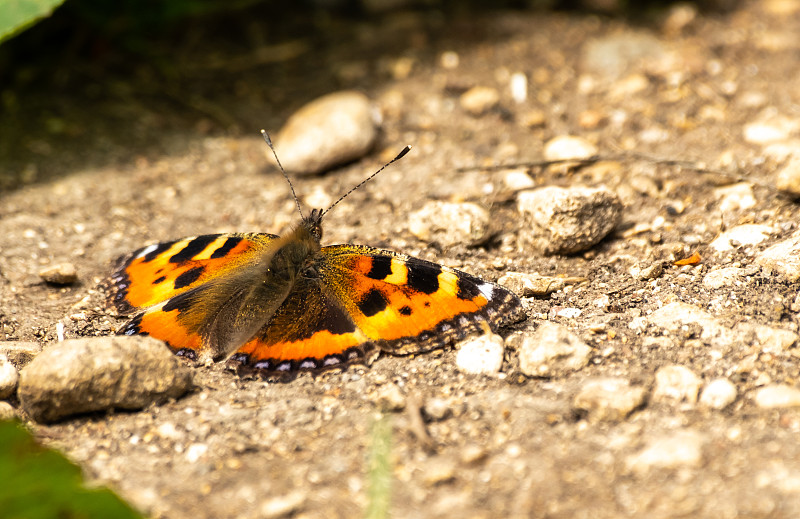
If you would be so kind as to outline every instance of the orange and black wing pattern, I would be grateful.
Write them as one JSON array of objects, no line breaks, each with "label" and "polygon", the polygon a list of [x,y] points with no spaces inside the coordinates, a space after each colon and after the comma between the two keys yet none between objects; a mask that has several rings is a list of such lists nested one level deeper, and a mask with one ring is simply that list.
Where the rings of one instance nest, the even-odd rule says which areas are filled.
[{"label": "orange and black wing pattern", "polygon": [[355,362],[371,362],[379,350],[395,354],[405,354],[441,348],[474,333],[481,333],[487,325],[491,330],[520,318],[523,314],[519,298],[506,289],[468,274],[423,260],[365,246],[338,245],[323,248],[314,268],[316,276],[299,283],[273,318],[231,358],[243,372],[255,371],[263,374],[284,373],[301,370],[319,370]]},{"label": "orange and black wing pattern", "polygon": [[[162,243],[145,247],[119,259],[107,284],[108,306],[115,308],[121,315],[132,315],[132,319],[119,330],[119,334],[132,335],[139,334],[150,335],[166,342],[174,351],[191,356],[203,347],[200,331],[203,317],[189,322],[180,318],[181,310],[191,306],[199,310],[202,317],[205,290],[215,282],[222,282],[259,258],[262,251],[276,239],[276,235],[255,233],[236,234],[211,234]],[[214,312],[214,308],[208,308],[206,313]],[[205,319],[214,317],[206,314]]]}]

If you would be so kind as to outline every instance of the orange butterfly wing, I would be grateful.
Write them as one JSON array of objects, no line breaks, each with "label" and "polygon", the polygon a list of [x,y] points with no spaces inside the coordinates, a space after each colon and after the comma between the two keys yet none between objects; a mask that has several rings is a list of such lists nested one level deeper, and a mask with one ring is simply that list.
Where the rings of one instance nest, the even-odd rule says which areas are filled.
[{"label": "orange butterfly wing", "polygon": [[337,245],[324,247],[315,268],[319,278],[300,282],[273,318],[232,357],[243,371],[256,371],[263,374],[322,369],[356,361],[369,363],[379,350],[401,354],[436,349],[483,330],[486,325],[494,329],[523,315],[520,300],[508,290],[465,273],[433,263],[387,251],[357,245]]},{"label": "orange butterfly wing", "polygon": [[174,350],[186,354],[186,350],[199,351],[202,346],[202,339],[196,326],[188,326],[177,319],[179,312],[170,311],[175,307],[192,299],[200,299],[201,288],[209,282],[221,278],[254,261],[264,249],[278,237],[270,234],[254,233],[205,235],[162,243],[145,247],[119,259],[108,284],[108,306],[114,307],[121,315],[136,314],[118,333],[131,335],[136,334],[150,335],[164,341]]}]

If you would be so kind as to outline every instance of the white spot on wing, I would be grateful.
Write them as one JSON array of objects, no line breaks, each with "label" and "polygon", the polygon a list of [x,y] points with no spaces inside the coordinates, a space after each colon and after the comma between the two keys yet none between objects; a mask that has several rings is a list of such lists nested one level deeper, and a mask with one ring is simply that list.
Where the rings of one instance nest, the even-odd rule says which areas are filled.
[{"label": "white spot on wing", "polygon": [[478,288],[487,300],[491,300],[493,298],[494,286],[489,283],[483,283],[479,285],[478,284]]},{"label": "white spot on wing", "polygon": [[137,258],[140,258],[145,256],[156,249],[158,246],[157,244],[153,244],[143,249],[137,256]]}]

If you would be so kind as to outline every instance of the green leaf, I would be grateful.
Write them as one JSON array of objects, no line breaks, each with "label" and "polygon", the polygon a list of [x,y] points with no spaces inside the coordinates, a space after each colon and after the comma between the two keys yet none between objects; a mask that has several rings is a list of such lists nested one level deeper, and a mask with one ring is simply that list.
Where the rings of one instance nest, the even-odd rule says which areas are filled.
[{"label": "green leaf", "polygon": [[28,431],[17,422],[0,421],[0,483],[0,515],[5,519],[50,519],[54,518],[73,519],[104,517],[112,517],[116,519],[142,519],[140,515],[111,491],[105,488],[88,489],[84,487],[80,469],[56,451],[45,448],[36,443]]},{"label": "green leaf", "polygon": [[49,16],[55,8],[62,4],[65,0],[0,0],[0,42],[12,37],[35,23],[40,19]]}]

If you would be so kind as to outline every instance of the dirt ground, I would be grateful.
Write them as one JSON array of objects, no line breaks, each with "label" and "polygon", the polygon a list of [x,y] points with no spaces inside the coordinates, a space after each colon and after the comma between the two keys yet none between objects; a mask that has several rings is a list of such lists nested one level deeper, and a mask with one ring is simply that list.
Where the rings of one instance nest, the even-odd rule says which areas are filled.
[{"label": "dirt ground", "polygon": [[[675,332],[633,325],[667,303],[681,301],[708,310],[729,328],[746,321],[796,331],[799,317],[792,309],[798,287],[754,266],[753,255],[796,231],[800,205],[772,188],[780,163],[745,135],[745,125],[770,114],[800,122],[800,1],[772,0],[742,4],[729,12],[700,12],[677,6],[644,23],[583,13],[487,12],[453,14],[393,12],[360,20],[321,17],[300,33],[257,18],[243,24],[241,41],[218,40],[196,28],[168,53],[124,67],[99,51],[93,63],[63,62],[50,76],[37,67],[17,71],[3,92],[0,138],[0,340],[54,342],[59,321],[69,337],[111,334],[120,322],[104,312],[95,286],[109,273],[113,258],[146,244],[203,233],[235,231],[283,232],[298,218],[283,177],[268,166],[259,128],[275,131],[292,112],[314,97],[341,88],[358,88],[377,101],[383,112],[382,136],[375,153],[323,176],[295,180],[306,205],[325,205],[410,143],[414,151],[343,202],[327,218],[325,243],[355,242],[401,251],[495,280],[508,271],[584,277],[588,281],[548,297],[524,299],[530,317],[514,329],[530,334],[547,317],[574,331],[593,348],[590,365],[572,374],[547,379],[522,376],[516,351],[509,348],[501,376],[468,376],[455,369],[455,350],[404,358],[382,357],[372,365],[279,383],[239,379],[219,366],[196,369],[198,390],[182,399],[138,412],[84,416],[47,426],[31,424],[36,437],[80,463],[90,480],[109,485],[149,516],[175,518],[274,517],[350,517],[363,515],[370,499],[369,459],[381,437],[380,424],[390,424],[391,517],[722,517],[797,517],[800,512],[800,408],[760,408],[750,395],[768,382],[796,385],[800,374],[796,348],[764,352],[751,339],[711,345],[690,328]],[[583,255],[545,257],[515,247],[521,223],[504,170],[488,166],[541,161],[547,140],[565,134],[582,136],[616,159],[584,167],[526,168],[537,185],[605,185],[617,192],[625,204],[623,221],[614,233]],[[651,400],[623,420],[595,421],[573,411],[572,399],[587,380],[601,376],[620,377],[651,391],[657,369],[672,364],[684,365],[705,381],[726,376],[738,389],[738,399],[721,412],[690,403]],[[490,209],[501,233],[484,247],[441,248],[418,240],[408,232],[408,215],[431,199],[475,201]],[[760,244],[717,255],[708,246],[721,232],[743,222],[775,226],[776,234]],[[498,107],[478,117],[461,108],[458,97],[472,86],[494,87],[501,94]],[[670,455],[665,462],[643,463],[642,455],[666,438],[684,438],[699,449],[699,456]],[[80,282],[64,289],[46,284],[37,275],[44,266],[65,262],[76,265]],[[752,268],[741,284],[713,290],[701,284],[705,273],[722,266]],[[752,191],[754,204],[723,205],[724,187],[743,181]],[[405,408],[383,413],[375,398],[393,384],[399,388]],[[509,77],[519,71],[528,77],[528,98],[519,104],[509,95]],[[631,276],[631,266],[664,261],[666,268],[655,280]],[[669,261],[675,250],[702,255],[700,265],[679,267]],[[579,317],[558,317],[558,306],[581,309]],[[601,43],[635,42],[636,53]],[[700,170],[673,164],[666,160],[693,162]],[[432,440],[429,448],[420,439],[422,426]]]}]

